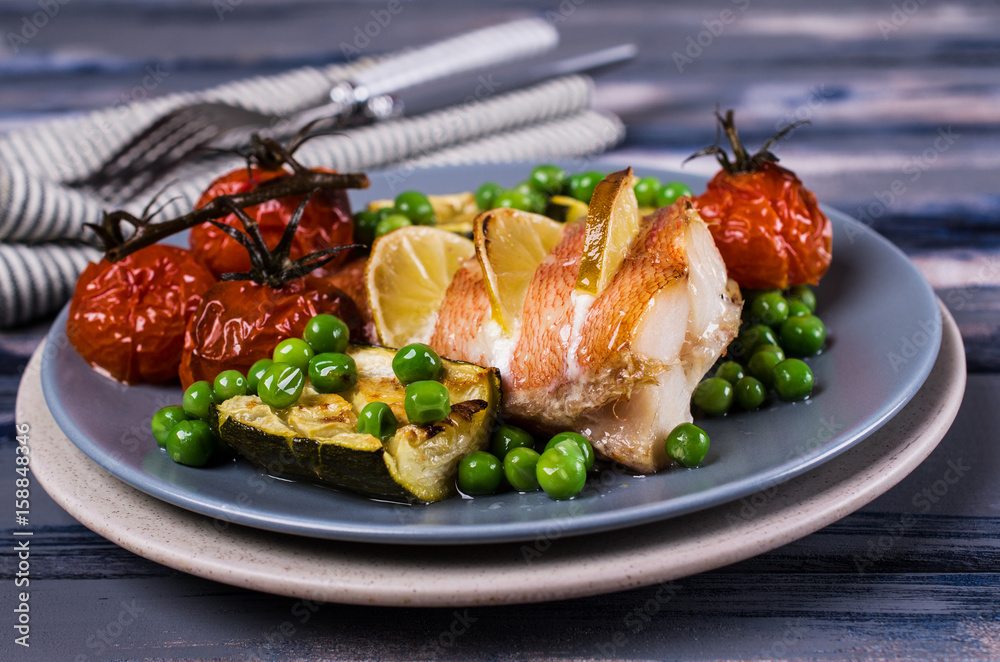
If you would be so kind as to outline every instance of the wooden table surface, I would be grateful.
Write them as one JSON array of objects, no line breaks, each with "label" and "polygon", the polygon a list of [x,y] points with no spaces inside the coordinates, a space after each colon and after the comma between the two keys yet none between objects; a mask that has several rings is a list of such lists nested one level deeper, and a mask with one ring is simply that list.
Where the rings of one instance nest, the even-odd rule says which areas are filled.
[{"label": "wooden table surface", "polygon": [[[83,527],[38,490],[32,491],[31,648],[14,644],[16,545],[12,520],[0,527],[3,573],[0,608],[0,660],[195,659],[879,659],[1000,659],[1000,252],[1000,6],[996,2],[880,1],[811,4],[757,0],[659,2],[578,0],[491,4],[436,0],[401,4],[402,10],[366,44],[364,54],[384,52],[513,16],[542,13],[556,24],[566,42],[637,41],[642,51],[636,63],[598,78],[595,104],[620,114],[629,128],[619,154],[637,165],[676,167],[685,156],[715,140],[710,111],[717,105],[736,108],[745,139],[753,146],[796,117],[813,122],[780,145],[779,156],[826,202],[869,224],[910,254],[946,303],[961,327],[970,372],[965,400],[953,427],[935,452],[904,481],[865,508],[814,534],[751,560],[674,582],[674,599],[657,603],[655,587],[555,603],[463,610],[374,608],[324,604],[303,615],[302,603],[187,576],[127,552]],[[205,87],[240,77],[344,59],[344,48],[387,2],[278,0],[24,1],[0,5],[0,129],[127,100],[150,66],[164,74],[152,94]],[[24,365],[50,321],[0,335],[0,501],[11,510],[15,487],[14,399]],[[951,462],[965,462],[969,472],[926,507],[914,500],[941,479]],[[916,518],[906,532],[886,538],[886,531],[907,512]],[[24,23],[48,7],[51,16],[33,33]],[[688,165],[690,171],[709,173],[714,165],[708,159]],[[458,622],[461,636],[441,638]]]}]

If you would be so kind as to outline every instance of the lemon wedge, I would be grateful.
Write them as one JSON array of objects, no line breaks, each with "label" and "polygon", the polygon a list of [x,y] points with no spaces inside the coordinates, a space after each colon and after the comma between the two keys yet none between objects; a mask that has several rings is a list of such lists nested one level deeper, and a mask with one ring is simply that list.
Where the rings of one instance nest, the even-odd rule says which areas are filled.
[{"label": "lemon wedge", "polygon": [[428,342],[433,332],[437,312],[454,275],[463,262],[476,253],[473,241],[441,229],[425,226],[408,226],[387,233],[375,241],[365,271],[365,283],[369,303],[380,342],[391,347],[399,347],[412,342]]},{"label": "lemon wedge", "polygon": [[637,200],[632,187],[633,169],[629,168],[613,173],[597,184],[588,209],[583,253],[575,288],[577,292],[596,297],[602,293],[625,259],[632,241],[638,233],[641,219]]},{"label": "lemon wedge", "polygon": [[562,195],[556,195],[551,197],[549,204],[549,209],[553,212],[552,217],[569,224],[581,218],[586,218],[588,211],[588,205],[581,201],[571,197]]},{"label": "lemon wedge", "polygon": [[563,225],[547,217],[510,208],[498,208],[479,214],[475,219],[473,229],[476,255],[481,267],[491,305],[492,317],[508,336],[513,330],[516,320],[520,317],[527,289],[536,270],[549,252],[559,241],[563,233]]}]

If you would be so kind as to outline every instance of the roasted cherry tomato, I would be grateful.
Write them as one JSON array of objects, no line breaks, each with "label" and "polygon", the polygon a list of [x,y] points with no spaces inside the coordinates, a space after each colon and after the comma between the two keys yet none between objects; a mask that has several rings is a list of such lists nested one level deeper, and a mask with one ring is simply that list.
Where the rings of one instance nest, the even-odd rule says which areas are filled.
[{"label": "roasted cherry tomato", "polygon": [[361,338],[362,323],[353,299],[324,279],[306,275],[275,288],[249,281],[221,281],[204,293],[203,299],[190,318],[185,336],[180,369],[181,382],[185,387],[199,380],[213,381],[220,372],[231,369],[247,374],[254,363],[263,358],[270,358],[275,347],[282,340],[301,337],[306,325],[313,316],[323,313],[335,315],[346,323],[354,340]]},{"label": "roasted cherry tomato", "polygon": [[[292,243],[290,258],[296,259],[308,253],[334,246],[350,244],[352,240],[353,228],[346,190],[337,189],[317,192],[310,199]],[[209,222],[192,228],[190,235],[190,248],[216,276],[226,273],[242,273],[250,270],[251,265],[246,249],[230,236]],[[291,215],[302,201],[302,196],[289,196],[246,208],[246,213],[257,221],[262,235],[269,248],[274,248],[278,243]],[[215,180],[200,198],[196,207],[202,207],[218,196],[246,192],[271,179],[289,175],[284,169],[268,170],[257,167],[237,169]],[[244,232],[242,223],[234,213],[222,218],[218,221]],[[331,271],[347,258],[345,253],[323,267]]]},{"label": "roasted cherry tomato", "polygon": [[719,117],[720,124],[733,145],[734,161],[730,162],[721,147],[715,146],[698,154],[716,154],[724,168],[707,184],[706,192],[696,199],[696,205],[711,231],[731,277],[743,288],[762,289],[779,289],[802,284],[817,284],[828,268],[831,260],[832,228],[830,221],[819,208],[815,195],[806,189],[795,174],[775,163],[777,159],[768,150],[780,134],[766,144],[754,156],[749,156],[740,143],[729,111],[725,118]]},{"label": "roasted cherry tomato", "polygon": [[327,277],[330,283],[342,290],[352,298],[357,306],[365,332],[360,342],[376,343],[378,339],[374,324],[372,312],[369,305],[364,275],[368,260],[367,256],[362,256],[353,259],[331,273]]},{"label": "roasted cherry tomato", "polygon": [[201,301],[201,295],[215,283],[215,278],[189,251],[176,247],[157,244],[142,249],[115,263],[106,260],[88,265],[78,280],[69,313],[67,336],[80,355],[93,366],[119,381],[126,383],[169,381],[177,377],[184,343],[186,320]]}]

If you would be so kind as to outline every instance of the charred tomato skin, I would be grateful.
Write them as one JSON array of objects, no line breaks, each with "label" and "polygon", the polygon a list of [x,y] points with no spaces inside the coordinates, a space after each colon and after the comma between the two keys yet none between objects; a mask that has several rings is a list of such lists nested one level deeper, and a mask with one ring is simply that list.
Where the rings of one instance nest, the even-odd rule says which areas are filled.
[{"label": "charred tomato skin", "polygon": [[[347,193],[343,190],[316,191],[307,206],[291,246],[290,259],[296,259],[308,253],[327,248],[352,243],[353,227]],[[224,273],[244,273],[250,270],[251,264],[246,249],[230,236],[209,222],[191,229],[189,241],[191,249],[217,277]],[[302,200],[303,196],[289,196],[244,209],[249,216],[257,220],[262,236],[270,249],[276,247],[292,214]],[[200,208],[219,196],[246,192],[269,180],[290,175],[286,170],[267,170],[254,167],[235,170],[215,180],[202,195],[195,207]],[[243,232],[243,225],[234,213],[218,220]],[[332,271],[347,258],[346,252],[323,268]],[[317,169],[326,172],[335,172],[327,169]]]},{"label": "charred tomato skin", "polygon": [[309,320],[315,315],[325,313],[337,316],[347,324],[352,340],[363,339],[361,319],[354,301],[341,290],[323,278],[308,276],[287,282],[277,289],[249,281],[221,281],[208,290],[189,320],[184,338],[183,354],[180,367],[180,377],[184,388],[200,379],[212,382],[219,373],[230,369],[246,374],[258,359],[270,357],[275,345],[288,338],[300,338]]},{"label": "charred tomato skin", "polygon": [[100,371],[125,384],[167,382],[177,377],[184,343],[186,320],[200,303],[202,294],[216,282],[212,274],[188,251],[177,247],[157,244],[142,249],[115,263],[104,260],[88,265],[78,280],[70,307],[66,330],[69,341],[85,360]]},{"label": "charred tomato skin", "polygon": [[717,173],[707,185],[706,192],[697,198],[696,205],[710,229],[731,277],[743,288],[760,289],[784,289],[793,285],[817,284],[828,268],[831,260],[832,228],[830,221],[820,209],[815,195],[806,189],[795,174],[771,161],[766,161],[754,172],[730,174],[724,171]]}]

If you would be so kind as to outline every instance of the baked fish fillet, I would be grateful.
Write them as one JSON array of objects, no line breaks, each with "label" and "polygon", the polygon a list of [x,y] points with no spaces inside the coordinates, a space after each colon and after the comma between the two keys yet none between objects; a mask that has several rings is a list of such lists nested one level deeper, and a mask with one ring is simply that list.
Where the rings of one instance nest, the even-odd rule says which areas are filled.
[{"label": "baked fish fillet", "polygon": [[599,453],[638,472],[653,472],[671,464],[663,445],[668,434],[677,424],[691,420],[690,399],[694,388],[737,334],[742,303],[737,285],[730,279],[707,226],[690,204],[683,200],[644,219],[624,261],[605,290],[597,298],[574,292],[585,236],[584,221],[568,225],[561,239],[537,268],[526,293],[520,318],[507,335],[493,319],[482,271],[475,257],[466,261],[453,278],[439,310],[432,337],[412,340],[430,343],[442,356],[499,368],[504,381],[503,415],[525,425],[550,431],[575,430],[589,438]]}]

